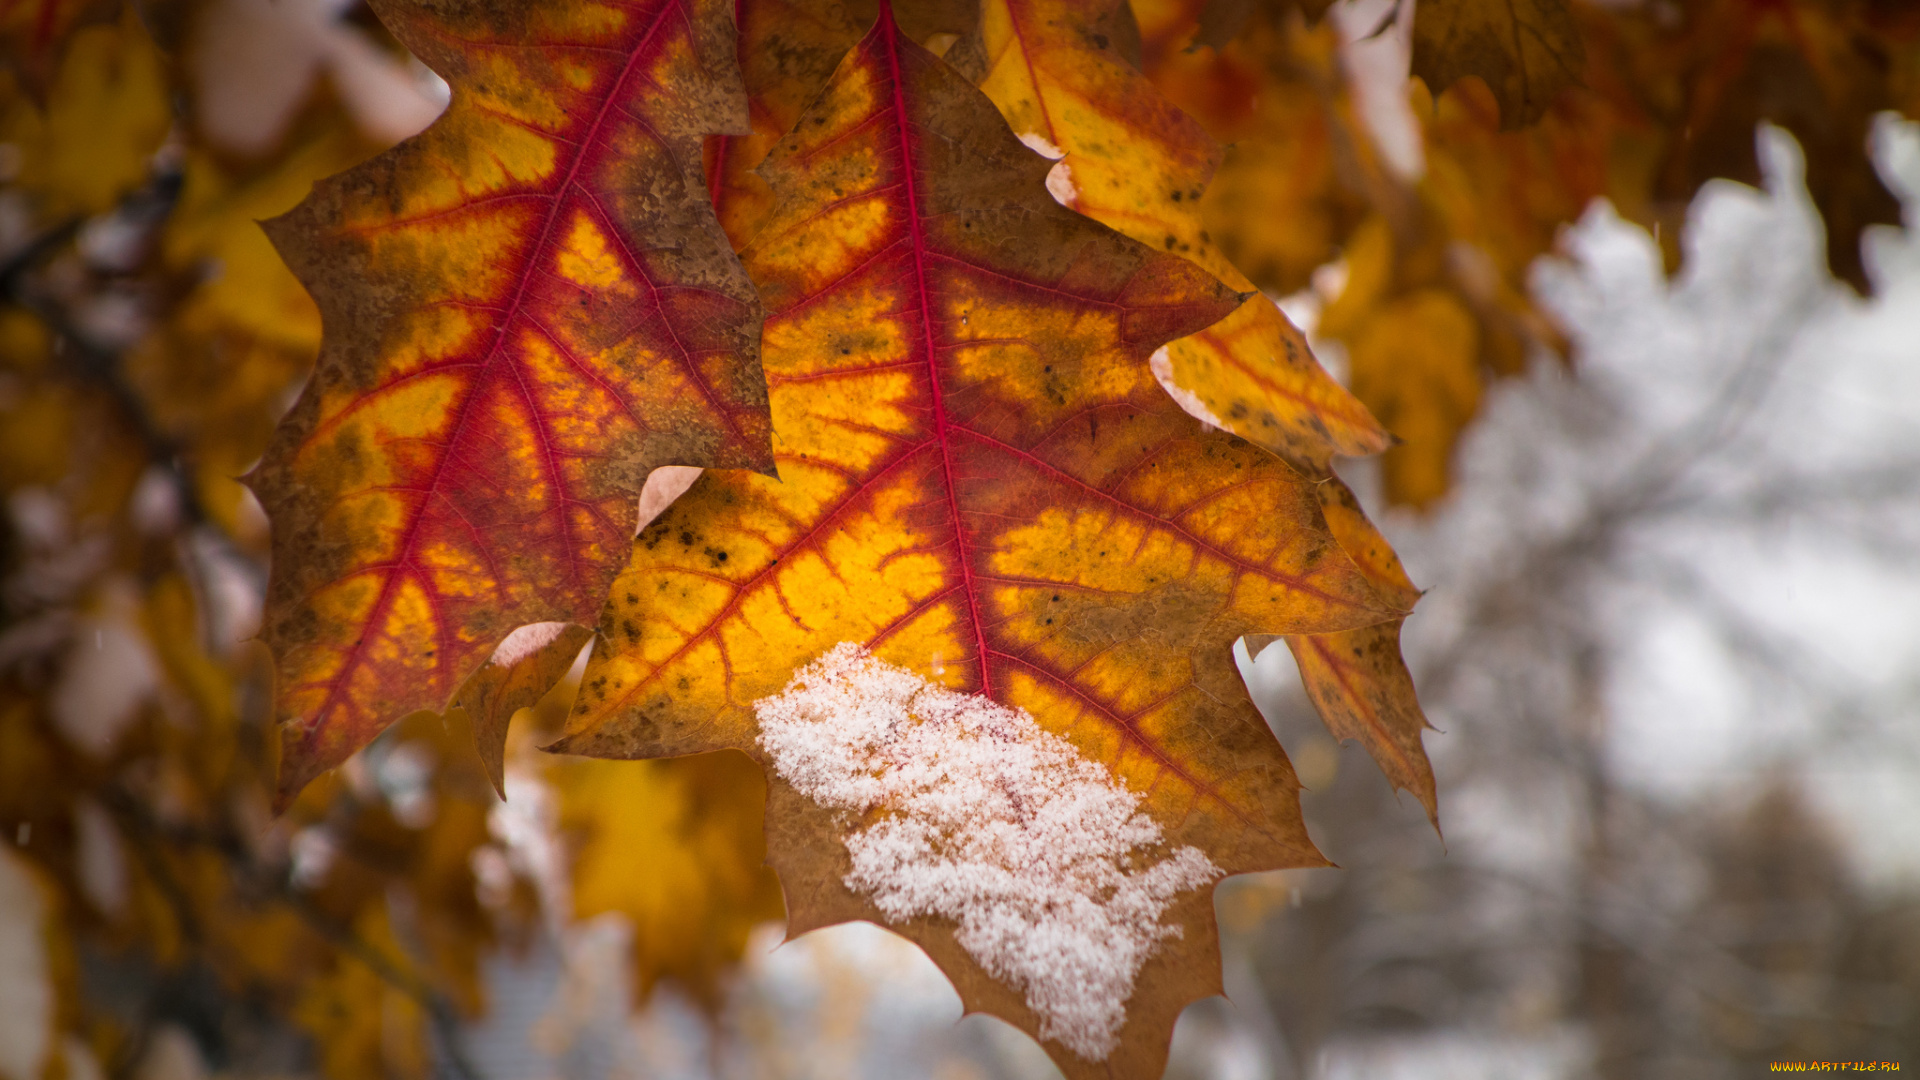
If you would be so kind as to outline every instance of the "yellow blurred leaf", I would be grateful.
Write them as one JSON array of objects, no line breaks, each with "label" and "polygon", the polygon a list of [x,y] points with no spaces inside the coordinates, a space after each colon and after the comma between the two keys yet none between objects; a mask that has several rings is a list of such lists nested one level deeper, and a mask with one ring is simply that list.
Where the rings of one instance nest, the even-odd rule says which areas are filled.
[{"label": "yellow blurred leaf", "polygon": [[1428,288],[1390,299],[1364,319],[1350,340],[1350,369],[1353,388],[1402,442],[1386,453],[1382,462],[1387,484],[1397,499],[1418,506],[1428,505],[1446,492],[1449,480],[1448,468],[1455,442],[1476,411],[1482,390],[1479,330],[1471,312],[1450,291]]},{"label": "yellow blurred leaf", "polygon": [[717,1005],[720,974],[740,957],[752,928],[783,913],[778,881],[764,863],[763,812],[766,788],[759,767],[739,752],[727,751],[670,760],[625,762],[570,758],[556,761],[547,772],[560,798],[560,826],[573,851],[573,917],[582,919],[613,911],[630,918],[634,931],[634,973],[642,999],[661,978],[673,978],[708,1005]]},{"label": "yellow blurred leaf", "polygon": [[[426,1013],[414,999],[394,987],[363,959],[343,953],[328,973],[311,980],[301,991],[292,1016],[312,1036],[319,1054],[321,1072],[331,1080],[413,1080],[427,1076],[431,1062],[425,1032]],[[352,929],[384,963],[400,953],[385,910],[376,904],[359,917]]]},{"label": "yellow blurred leaf", "polygon": [[52,219],[102,212],[147,178],[150,160],[171,126],[170,94],[164,59],[133,11],[126,11],[116,22],[86,27],[75,34],[54,77],[43,114],[21,101],[8,109],[5,138],[21,147],[19,185],[38,199],[43,214]]}]

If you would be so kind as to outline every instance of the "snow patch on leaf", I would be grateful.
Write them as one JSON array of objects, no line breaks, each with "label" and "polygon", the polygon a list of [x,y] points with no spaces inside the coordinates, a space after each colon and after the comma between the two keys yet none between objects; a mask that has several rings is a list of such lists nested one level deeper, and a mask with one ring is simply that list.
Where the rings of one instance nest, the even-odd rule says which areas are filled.
[{"label": "snow patch on leaf", "polygon": [[853,866],[844,883],[869,897],[892,920],[935,914],[958,922],[956,940],[989,974],[1021,990],[1040,1021],[1040,1033],[1090,1060],[1105,1060],[1116,1045],[1135,978],[1160,942],[1182,931],[1159,920],[1177,894],[1216,881],[1224,872],[1198,849],[1187,845],[1167,852],[1162,827],[1138,809],[1141,799],[1101,765],[1083,758],[1070,743],[1041,729],[1029,714],[985,698],[945,689],[908,670],[883,663],[855,643],[842,643],[798,671],[782,693],[756,701],[760,740],[778,774],[801,793],[863,825],[844,836]]}]

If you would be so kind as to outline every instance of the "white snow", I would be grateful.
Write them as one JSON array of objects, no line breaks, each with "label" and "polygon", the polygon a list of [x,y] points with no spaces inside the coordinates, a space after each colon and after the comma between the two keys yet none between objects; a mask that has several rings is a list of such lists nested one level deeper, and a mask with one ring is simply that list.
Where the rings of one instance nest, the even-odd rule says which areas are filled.
[{"label": "white snow", "polygon": [[1041,1022],[1040,1033],[1090,1060],[1103,1060],[1113,1051],[1138,971],[1162,941],[1182,931],[1159,920],[1176,894],[1216,881],[1224,872],[1195,847],[1167,850],[1162,828],[1139,809],[1141,799],[1102,766],[1084,758],[1065,740],[1046,732],[1025,711],[935,685],[913,672],[878,661],[858,645],[844,642],[797,672],[783,692],[756,702],[761,744],[781,778],[848,821],[872,821],[844,836],[853,866],[845,881],[895,920],[935,914],[958,922],[957,941],[988,973],[1022,991]]}]

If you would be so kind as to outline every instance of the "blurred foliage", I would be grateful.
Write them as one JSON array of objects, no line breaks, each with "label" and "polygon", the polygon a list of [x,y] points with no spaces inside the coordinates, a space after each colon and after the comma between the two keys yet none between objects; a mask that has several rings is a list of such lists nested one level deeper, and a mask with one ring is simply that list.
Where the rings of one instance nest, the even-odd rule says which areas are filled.
[{"label": "blurred foliage", "polygon": [[[761,862],[759,776],[738,757],[645,763],[584,762],[534,754],[535,732],[557,731],[566,685],[521,726],[506,758],[509,789],[557,792],[547,827],[563,854],[556,864],[504,821],[460,716],[415,715],[273,819],[268,665],[254,646],[266,549],[265,521],[235,478],[253,465],[319,347],[319,314],[253,223],[291,208],[315,181],[365,159],[432,117],[435,88],[366,12],[318,2],[41,0],[0,5],[0,487],[0,834],[9,890],[45,901],[0,911],[43,941],[38,967],[0,974],[49,988],[48,1009],[0,1016],[0,1042],[32,1055],[39,1077],[128,1074],[183,1028],[210,1065],[224,1071],[411,1077],[462,1066],[456,1024],[486,1007],[478,964],[489,949],[523,947],[540,928],[611,910],[632,919],[639,989],[671,977],[711,1004],[751,925],[779,915],[779,895]],[[1484,46],[1451,52],[1440,22],[1485,23],[1485,0],[1427,0],[1412,24],[1410,110],[1420,140],[1417,168],[1389,161],[1368,129],[1326,2],[1136,0],[1143,72],[1230,150],[1201,207],[1212,241],[1264,290],[1287,294],[1319,284],[1327,300],[1317,333],[1345,346],[1352,389],[1399,440],[1383,466],[1391,499],[1427,507],[1447,492],[1451,451],[1490,382],[1565,344],[1527,292],[1528,267],[1596,196],[1652,227],[1675,262],[1685,207],[1708,179],[1755,180],[1754,123],[1778,123],[1802,142],[1836,274],[1862,288],[1860,230],[1898,216],[1862,145],[1876,110],[1920,115],[1920,8],[1890,0],[1533,0],[1528,8],[1580,47],[1551,53],[1577,70],[1548,84],[1514,79],[1541,59]],[[1816,850],[1784,802],[1727,831],[1713,918],[1763,920],[1776,880],[1833,881],[1829,868],[1773,864]],[[1892,983],[1911,976],[1912,913],[1869,913],[1842,895],[1819,901],[1853,920],[1804,947]],[[1765,1002],[1730,1001],[1716,1022],[1756,1060],[1800,1054],[1796,1033],[1767,1027]],[[1753,945],[1749,963],[1786,970],[1815,964],[1787,942]],[[264,114],[229,107],[252,93]]]}]

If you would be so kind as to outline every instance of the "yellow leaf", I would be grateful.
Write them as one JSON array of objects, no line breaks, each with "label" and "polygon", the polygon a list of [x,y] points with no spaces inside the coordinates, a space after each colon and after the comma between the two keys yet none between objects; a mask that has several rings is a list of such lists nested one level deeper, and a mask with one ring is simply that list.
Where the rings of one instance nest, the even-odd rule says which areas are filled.
[{"label": "yellow leaf", "polygon": [[1449,481],[1449,465],[1455,443],[1477,409],[1482,389],[1479,330],[1472,314],[1452,293],[1438,289],[1424,289],[1389,300],[1364,321],[1350,340],[1350,371],[1355,392],[1365,399],[1402,443],[1387,452],[1382,462],[1387,483],[1398,499],[1416,506],[1427,506],[1446,492]]},{"label": "yellow leaf", "polygon": [[751,929],[783,914],[779,885],[764,862],[763,811],[766,789],[758,768],[743,755],[732,751],[663,761],[617,762],[569,758],[555,762],[547,772],[560,800],[560,826],[573,852],[573,918],[584,919],[606,912],[619,912],[633,923],[634,976],[642,1000],[663,977],[675,980],[709,1006],[717,1005],[721,974],[741,956]]},{"label": "yellow leaf", "polygon": [[10,113],[11,138],[21,145],[20,185],[38,198],[43,214],[52,219],[102,212],[148,177],[150,159],[166,135],[172,119],[165,62],[135,13],[128,9],[117,22],[86,27],[74,35],[51,87],[43,117],[16,106]]}]

